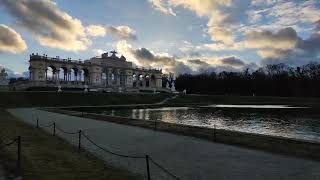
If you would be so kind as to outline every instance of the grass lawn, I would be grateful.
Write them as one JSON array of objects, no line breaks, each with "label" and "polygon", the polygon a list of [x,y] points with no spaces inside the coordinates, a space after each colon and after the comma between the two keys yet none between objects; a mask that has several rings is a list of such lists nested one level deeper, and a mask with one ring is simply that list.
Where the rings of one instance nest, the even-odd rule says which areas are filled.
[{"label": "grass lawn", "polygon": [[40,129],[31,126],[19,121],[4,110],[0,108],[0,137],[6,137],[12,139],[20,134],[22,141],[22,167],[19,172],[16,168],[16,150],[17,146],[15,145],[4,148],[0,151],[0,161],[8,175],[9,174],[22,175],[24,180],[75,180],[90,179],[94,180],[111,179],[115,180],[136,179],[141,179],[136,175],[124,170],[110,166],[86,152],[78,152],[77,148],[72,146],[68,143],[61,139],[53,136]]},{"label": "grass lawn", "polygon": [[58,94],[57,92],[18,92],[11,91],[7,92],[0,92],[0,107],[41,107],[54,106],[52,107],[61,106],[94,106],[109,105],[132,104],[150,104],[160,102],[169,96],[169,94],[161,94],[139,93],[94,93],[72,92],[63,92]]}]

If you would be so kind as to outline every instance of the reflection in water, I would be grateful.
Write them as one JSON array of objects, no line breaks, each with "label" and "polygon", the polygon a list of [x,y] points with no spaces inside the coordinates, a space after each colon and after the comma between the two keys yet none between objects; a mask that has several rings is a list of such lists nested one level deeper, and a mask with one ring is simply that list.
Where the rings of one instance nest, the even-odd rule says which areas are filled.
[{"label": "reflection in water", "polygon": [[201,106],[204,107],[211,107],[228,108],[253,108],[257,109],[257,108],[261,109],[259,108],[268,109],[295,109],[308,108],[310,107],[295,107],[284,105],[226,105],[223,104],[219,105],[215,105]]},{"label": "reflection in water", "polygon": [[110,115],[123,116],[139,119],[163,121],[173,123],[184,124],[196,126],[200,126],[212,128],[215,124],[217,128],[246,132],[279,136],[316,141],[320,142],[320,122],[317,117],[309,117],[302,113],[299,113],[299,109],[283,109],[282,107],[262,108],[253,109],[251,108],[236,108],[233,106],[232,108],[228,107],[220,108],[215,107],[199,108],[177,107],[171,107],[148,109],[121,109],[104,111],[103,113]]}]

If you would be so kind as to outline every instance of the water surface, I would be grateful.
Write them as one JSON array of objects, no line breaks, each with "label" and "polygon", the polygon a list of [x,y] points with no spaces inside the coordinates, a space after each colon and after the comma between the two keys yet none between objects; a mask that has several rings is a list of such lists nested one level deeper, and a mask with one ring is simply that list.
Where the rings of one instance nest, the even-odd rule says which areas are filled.
[{"label": "water surface", "polygon": [[236,131],[253,133],[277,136],[314,141],[320,142],[320,116],[309,115],[302,110],[308,107],[294,107],[282,105],[209,105],[211,106],[193,107],[165,107],[157,108],[135,109],[120,109],[103,111],[103,114],[127,117],[146,120],[157,121],[162,121],[172,123],[183,124],[195,126],[199,126],[213,128],[214,124],[219,129],[235,130]]}]

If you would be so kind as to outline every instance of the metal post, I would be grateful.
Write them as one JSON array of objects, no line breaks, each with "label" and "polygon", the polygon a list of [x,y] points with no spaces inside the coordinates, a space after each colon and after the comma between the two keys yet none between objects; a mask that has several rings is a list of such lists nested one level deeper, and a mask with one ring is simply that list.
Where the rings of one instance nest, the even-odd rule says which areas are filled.
[{"label": "metal post", "polygon": [[213,135],[214,137],[214,141],[216,141],[216,125],[214,123]]},{"label": "metal post", "polygon": [[151,180],[150,174],[149,161],[149,157],[150,156],[146,155],[146,160],[147,170],[147,174],[148,180]]},{"label": "metal post", "polygon": [[53,136],[55,136],[56,132],[56,123],[54,121],[53,126]]},{"label": "metal post", "polygon": [[21,166],[21,136],[18,136],[17,142],[18,140],[17,144],[18,142],[17,153],[17,166],[19,170]]},{"label": "metal post", "polygon": [[79,133],[78,146],[78,150],[82,149],[81,148],[81,135],[82,131],[80,130],[79,129]]},{"label": "metal post", "polygon": [[39,120],[37,116],[36,124],[37,122],[36,127],[39,128]]}]

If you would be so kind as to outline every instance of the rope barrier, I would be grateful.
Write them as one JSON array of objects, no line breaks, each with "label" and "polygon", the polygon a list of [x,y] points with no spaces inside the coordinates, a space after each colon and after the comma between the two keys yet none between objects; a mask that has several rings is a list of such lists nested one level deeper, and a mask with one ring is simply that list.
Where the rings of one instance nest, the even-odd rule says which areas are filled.
[{"label": "rope barrier", "polygon": [[[82,135],[92,144],[105,152],[109,153],[113,155],[125,158],[142,159],[146,159],[147,163],[147,164],[150,162],[148,162],[149,160],[156,166],[169,175],[173,178],[177,180],[179,180],[179,178],[168,170],[162,166],[158,163],[153,160],[152,158],[147,155],[148,156],[141,156],[127,155],[116,153],[106,148],[101,146],[96,143],[84,133],[81,130],[76,132],[69,132],[64,130],[58,126],[57,126],[55,122],[52,123],[45,126],[39,124],[38,119],[37,121],[37,125],[40,127],[49,127],[54,126],[54,131],[56,129],[63,133],[72,135],[79,134],[79,151],[81,147],[81,135]],[[18,140],[19,139],[15,139],[11,142],[6,144],[4,144],[8,146],[12,144]],[[150,176],[149,165],[146,166],[148,166],[148,176],[150,180]],[[94,129],[98,129],[96,128],[92,128],[92,130]],[[90,129],[89,127],[88,130]],[[55,132],[54,133],[55,135]]]},{"label": "rope barrier", "polygon": [[150,157],[149,156],[149,160],[155,165],[168,174],[173,178],[179,180],[179,178],[166,169],[162,166],[156,162]]},{"label": "rope barrier", "polygon": [[101,147],[101,146],[97,144],[86,135],[82,132],[82,135],[90,142],[97,147],[106,152],[117,156],[128,158],[144,159],[145,159],[145,156],[138,156],[124,155],[112,152],[112,151],[105,149],[107,148]]},{"label": "rope barrier", "polygon": [[64,130],[60,128],[58,127],[60,126],[56,126],[56,130],[57,129],[63,133],[68,134],[72,134],[70,135],[77,134],[79,133],[79,131],[75,132],[69,132]]}]

